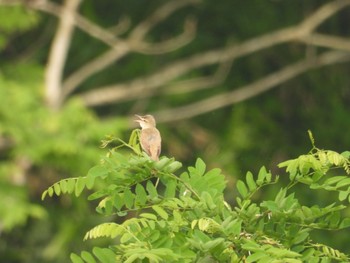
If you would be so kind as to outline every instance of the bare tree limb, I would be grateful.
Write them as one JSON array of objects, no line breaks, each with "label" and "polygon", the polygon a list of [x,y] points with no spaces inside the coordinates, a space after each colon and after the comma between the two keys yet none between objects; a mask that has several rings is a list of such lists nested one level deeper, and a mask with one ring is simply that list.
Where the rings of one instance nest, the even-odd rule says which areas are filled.
[{"label": "bare tree limb", "polygon": [[201,2],[198,0],[172,0],[159,8],[150,16],[146,19],[136,26],[130,35],[130,39],[135,40],[142,40],[149,31],[158,24],[167,18],[173,13],[177,10],[181,8],[190,4],[195,4]]},{"label": "bare tree limb", "polygon": [[87,106],[95,106],[103,104],[113,103],[117,101],[133,100],[143,94],[146,90],[157,89],[180,76],[198,68],[209,65],[219,63],[220,61],[231,60],[280,44],[293,41],[298,41],[302,40],[306,41],[306,37],[323,22],[332,15],[346,6],[350,5],[350,0],[338,0],[326,4],[318,9],[301,23],[296,26],[280,30],[251,39],[237,45],[233,45],[222,49],[213,50],[194,55],[192,57],[180,60],[162,68],[157,72],[149,76],[139,78],[129,82],[120,84],[101,87],[95,89],[81,94],[81,97]]},{"label": "bare tree limb", "polygon": [[[165,85],[177,78],[195,69],[205,66],[232,60],[279,44],[295,41],[299,41],[307,44],[345,50],[349,50],[346,39],[312,33],[320,24],[337,12],[350,4],[350,0],[336,0],[323,5],[298,25],[293,27],[283,29],[249,40],[237,45],[233,45],[225,48],[209,51],[195,55],[189,58],[177,61],[165,67],[151,75],[139,78],[129,82],[102,87],[98,89],[81,94],[81,96],[87,105],[97,105],[138,98],[142,94],[146,93],[151,94],[157,89]],[[177,9],[190,3],[196,3],[198,0],[184,0],[182,1],[171,1],[161,7],[157,10],[147,19],[135,27],[128,40],[122,40],[115,37],[110,31],[106,30],[91,22],[75,12],[74,14],[76,26],[88,34],[117,49],[108,51],[79,70],[71,75],[64,83],[64,90],[63,94],[67,96],[71,93],[86,79],[132,51],[147,52],[151,53],[154,52],[154,44],[146,44],[143,39],[146,34],[157,24]],[[62,7],[47,0],[38,0],[31,4],[32,8],[46,12],[56,16],[61,14]],[[0,0],[0,4],[4,4],[23,3],[23,1],[8,0]],[[168,45],[163,45],[165,53],[169,49]],[[199,81],[194,86],[198,86]]]},{"label": "bare tree limb", "polygon": [[171,52],[180,48],[192,41],[195,36],[196,30],[196,22],[192,19],[188,19],[185,23],[183,33],[179,35],[165,41],[157,43],[147,43],[143,41],[134,43],[134,39],[131,39],[130,42],[133,50],[141,53],[151,55],[158,54],[162,54],[166,53]]},{"label": "bare tree limb", "polygon": [[350,62],[350,54],[348,53],[337,51],[330,51],[319,56],[314,59],[307,59],[286,67],[255,82],[226,93],[223,93],[188,105],[152,113],[157,119],[160,122],[172,121],[189,118],[209,112],[217,109],[243,101],[258,95],[271,89],[282,83],[303,73],[311,69],[337,63]]},{"label": "bare tree limb", "polygon": [[131,20],[130,18],[126,16],[122,16],[118,23],[115,25],[107,29],[115,35],[120,35],[126,32],[130,28],[131,24]]},{"label": "bare tree limb", "polygon": [[167,85],[169,86],[164,92],[164,94],[179,94],[191,92],[196,91],[203,89],[210,88],[214,86],[218,85],[224,81],[229,73],[231,68],[232,64],[233,61],[224,61],[226,62],[220,64],[217,70],[212,76],[195,78],[187,80],[181,81],[171,84]]},{"label": "bare tree limb", "polygon": [[80,95],[86,105],[91,106],[95,106],[103,104],[113,103],[116,101],[133,100],[148,89],[155,89],[194,69],[208,65],[215,64],[221,61],[232,60],[236,58],[270,46],[274,44],[285,42],[295,36],[295,31],[290,29],[285,29],[276,32],[249,40],[239,45],[235,45],[222,49],[214,50],[194,55],[191,57],[174,62],[167,66],[162,67],[162,69],[155,73],[149,76],[139,78],[126,83],[101,87],[95,89],[81,94]]},{"label": "bare tree limb", "polygon": [[48,104],[50,108],[55,109],[59,109],[61,102],[61,84],[65,62],[74,28],[74,14],[79,5],[82,0],[66,0],[64,5],[65,5],[60,14],[60,19],[58,28],[54,37],[49,56],[46,71],[45,77],[46,93],[46,99]]},{"label": "bare tree limb", "polygon": [[[97,73],[126,55],[133,50],[142,53],[147,53],[158,54],[170,52],[183,46],[193,39],[195,31],[194,20],[187,20],[185,23],[184,32],[178,36],[161,43],[147,43],[142,39],[137,39],[147,33],[149,29],[157,23],[166,18],[165,14],[169,14],[177,9],[186,5],[198,2],[198,0],[183,0],[170,2],[159,9],[149,18],[145,24],[141,23],[132,31],[131,36],[126,40],[120,40],[111,35],[110,32],[98,27],[81,16],[76,13],[76,23],[78,27],[91,35],[112,46],[112,48],[100,56],[85,64],[84,66],[73,73],[64,81],[63,88],[63,98],[66,98],[70,94],[84,81],[92,75]],[[46,10],[47,12],[54,13],[60,9],[58,5],[52,4],[42,5],[46,8],[41,7],[41,10]],[[135,30],[137,30],[138,34],[134,34]],[[164,13],[159,14],[162,9]]]},{"label": "bare tree limb", "polygon": [[[91,36],[112,47],[124,41],[115,36],[113,33],[101,27],[90,21],[76,12],[74,14],[74,22],[77,27],[84,32]],[[59,16],[62,11],[62,7],[58,4],[46,0],[42,1],[38,0],[40,1],[36,1],[30,2],[29,6],[33,9],[48,13],[54,16]]]},{"label": "bare tree limb", "polygon": [[321,34],[315,33],[304,37],[300,39],[300,41],[310,45],[323,47],[340,50],[346,51],[350,52],[350,39],[343,38],[343,37],[332,36]]},{"label": "bare tree limb", "polygon": [[110,49],[104,53],[83,66],[76,71],[67,78],[63,83],[63,98],[65,98],[70,94],[85,80],[92,75],[102,70],[111,64],[128,54],[130,50],[128,45],[121,44],[114,49]]},{"label": "bare tree limb", "polygon": [[300,27],[301,33],[301,35],[305,35],[309,34],[313,31],[328,18],[350,4],[348,0],[335,0],[337,1],[332,1],[322,6],[306,19],[303,21]]}]

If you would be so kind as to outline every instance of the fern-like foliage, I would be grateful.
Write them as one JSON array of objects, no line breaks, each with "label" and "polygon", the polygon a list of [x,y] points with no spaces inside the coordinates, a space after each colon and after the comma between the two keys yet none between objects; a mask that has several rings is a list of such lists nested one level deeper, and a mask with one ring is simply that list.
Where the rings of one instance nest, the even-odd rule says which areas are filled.
[{"label": "fern-like foliage", "polygon": [[[138,131],[134,130],[128,143],[111,137],[104,141],[104,147],[118,140],[122,144],[111,149],[98,165],[91,168],[85,177],[65,179],[51,186],[43,193],[43,197],[67,193],[79,196],[85,188],[90,190],[89,200],[99,200],[96,211],[102,215],[122,217],[128,215],[128,220],[104,223],[96,226],[86,233],[84,239],[107,238],[114,240],[114,244],[106,248],[94,248],[91,253],[86,251],[71,255],[71,259],[74,263],[89,262],[311,262],[350,261],[349,257],[336,249],[313,241],[310,236],[312,232],[320,229],[328,231],[343,229],[350,226],[350,218],[343,217],[341,212],[347,207],[350,193],[349,166],[349,152],[339,154],[333,151],[321,150],[314,146],[311,152],[298,158],[281,163],[279,167],[285,167],[291,181],[280,189],[273,198],[257,202],[253,198],[263,187],[273,187],[279,180],[279,176],[273,176],[265,167],[261,168],[257,175],[248,172],[243,180],[238,180],[236,184],[237,191],[232,192],[237,204],[231,205],[225,201],[224,192],[226,185],[225,178],[219,169],[207,170],[204,160],[198,159],[193,167],[189,167],[181,173],[177,173],[182,165],[173,158],[161,157],[160,161],[154,162],[146,155],[142,153],[138,144]],[[309,185],[310,191],[338,191],[338,199],[323,207],[316,204],[309,206],[301,203],[296,197],[298,183]],[[330,172],[336,169],[344,171],[344,175],[331,176]],[[132,154],[122,153],[121,148],[132,149]]]}]

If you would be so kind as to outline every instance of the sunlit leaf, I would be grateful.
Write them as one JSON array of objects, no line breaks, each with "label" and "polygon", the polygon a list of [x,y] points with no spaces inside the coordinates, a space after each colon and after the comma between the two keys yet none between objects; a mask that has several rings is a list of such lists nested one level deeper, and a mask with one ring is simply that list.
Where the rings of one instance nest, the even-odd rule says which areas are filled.
[{"label": "sunlit leaf", "polygon": [[81,177],[80,176],[77,180],[77,181],[75,185],[75,196],[77,196],[77,197],[81,194],[85,187],[85,178]]},{"label": "sunlit leaf", "polygon": [[166,220],[168,219],[168,215],[166,211],[161,207],[157,205],[153,205],[152,208],[159,216]]},{"label": "sunlit leaf", "polygon": [[246,198],[248,194],[248,190],[246,186],[243,181],[239,180],[238,179],[236,186],[238,191],[244,199],[245,198]]},{"label": "sunlit leaf", "polygon": [[84,261],[77,255],[73,253],[71,253],[70,258],[73,263],[84,263]]},{"label": "sunlit leaf", "polygon": [[254,191],[257,187],[257,186],[254,180],[253,175],[251,172],[247,172],[246,177],[246,182],[249,189],[249,191]]},{"label": "sunlit leaf", "polygon": [[202,159],[198,158],[197,158],[195,166],[196,169],[198,174],[201,175],[203,175],[204,174],[206,169],[206,165]]}]

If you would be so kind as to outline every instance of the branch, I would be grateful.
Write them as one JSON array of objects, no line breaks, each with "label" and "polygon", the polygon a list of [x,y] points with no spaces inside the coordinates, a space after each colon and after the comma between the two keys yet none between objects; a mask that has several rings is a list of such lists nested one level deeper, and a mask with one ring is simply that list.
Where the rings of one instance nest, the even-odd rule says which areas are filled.
[{"label": "branch", "polygon": [[319,56],[314,59],[307,59],[289,66],[288,66],[281,70],[267,76],[251,84],[239,88],[232,91],[214,96],[192,104],[167,110],[160,111],[152,114],[161,122],[171,121],[189,118],[209,112],[217,109],[243,101],[258,95],[271,89],[290,79],[295,77],[311,69],[337,63],[350,62],[350,54],[338,51],[330,51]]},{"label": "branch", "polygon": [[350,4],[350,0],[336,0],[323,5],[310,16],[306,19],[304,20],[300,26],[301,32],[302,35],[306,35],[311,33],[321,24],[328,18]]},{"label": "branch", "polygon": [[332,36],[321,34],[314,33],[314,34],[309,35],[304,37],[298,40],[301,42],[315,46],[325,47],[328,48],[345,51],[350,52],[350,40],[340,37]]},{"label": "branch", "polygon": [[202,77],[181,81],[169,85],[169,88],[166,89],[164,93],[168,95],[171,94],[179,94],[191,92],[212,87],[218,85],[224,81],[229,73],[232,66],[232,61],[228,61],[220,64],[217,70],[212,76],[206,77]]},{"label": "branch", "polygon": [[92,75],[102,70],[107,67],[111,64],[120,59],[129,53],[129,49],[128,45],[120,44],[115,49],[111,49],[89,62],[70,75],[63,83],[63,100],[70,94],[84,81]]},{"label": "branch", "polygon": [[[179,35],[165,41],[159,43],[155,43],[137,42],[134,45],[131,41],[132,49],[135,51],[145,54],[151,55],[158,54],[162,54],[174,51],[186,45],[191,41],[192,41],[195,36],[196,30],[196,22],[192,19],[187,19],[184,25],[184,29],[183,33]],[[133,41],[135,40],[130,40]]]},{"label": "branch", "polygon": [[84,93],[80,95],[87,106],[94,106],[122,101],[135,99],[142,95],[146,91],[154,90],[165,85],[169,82],[193,70],[201,67],[235,59],[276,45],[292,41],[299,41],[306,40],[308,35],[314,30],[324,21],[336,12],[350,4],[350,0],[338,0],[324,5],[317,10],[297,26],[284,29],[251,39],[237,45],[233,45],[222,49],[213,50],[194,55],[188,58],[180,60],[162,68],[161,70],[149,76],[139,78],[132,81],[115,85],[100,87]]},{"label": "branch", "polygon": [[[81,30],[91,36],[112,47],[118,44],[123,41],[115,37],[113,33],[101,27],[90,21],[76,12],[74,12],[74,24]],[[37,1],[33,0],[33,2],[29,2],[29,7],[33,9],[38,10],[50,14],[54,16],[60,17],[60,13],[61,13],[63,8],[59,5],[55,3],[45,0],[41,0]]]},{"label": "branch", "polygon": [[162,86],[180,76],[194,69],[213,64],[223,61],[232,60],[237,57],[242,56],[278,43],[284,42],[291,39],[295,36],[295,31],[290,29],[285,29],[280,31],[259,37],[253,39],[245,42],[240,45],[236,45],[222,49],[214,50],[195,55],[189,58],[183,59],[164,67],[157,72],[149,76],[143,77],[124,83],[96,88],[96,89],[82,93],[80,96],[86,105],[91,106],[95,106],[103,104],[113,103],[116,101],[132,100],[141,95],[147,90],[155,89]]},{"label": "branch", "polygon": [[149,17],[136,26],[130,35],[130,39],[133,40],[140,40],[144,39],[145,36],[151,29],[164,20],[177,10],[187,5],[199,3],[201,1],[197,0],[174,0],[165,4],[159,8]]},{"label": "branch", "polygon": [[[154,25],[167,17],[167,15],[179,8],[189,4],[198,2],[198,0],[183,0],[170,2],[160,8],[145,22],[140,23],[131,33],[131,37],[126,40],[120,40],[116,38],[109,32],[90,22],[78,14],[75,15],[76,19],[76,24],[79,28],[109,45],[113,48],[100,56],[87,63],[81,68],[74,72],[64,81],[63,88],[63,100],[70,94],[84,81],[91,76],[104,69],[113,63],[125,56],[132,51],[136,51],[142,53],[150,53],[157,54],[169,52],[179,48],[186,44],[193,39],[195,30],[194,22],[188,19],[185,23],[184,32],[178,36],[164,42],[156,44],[145,43],[140,37],[147,33]],[[59,8],[58,5],[52,4],[54,5],[43,5],[46,7],[41,9],[53,13]]]},{"label": "branch", "polygon": [[51,47],[47,65],[45,77],[46,93],[46,99],[49,106],[53,109],[59,109],[61,102],[61,84],[64,66],[66,59],[72,35],[74,28],[74,14],[79,5],[81,0],[66,0],[64,5],[66,6],[61,10],[59,24]]}]

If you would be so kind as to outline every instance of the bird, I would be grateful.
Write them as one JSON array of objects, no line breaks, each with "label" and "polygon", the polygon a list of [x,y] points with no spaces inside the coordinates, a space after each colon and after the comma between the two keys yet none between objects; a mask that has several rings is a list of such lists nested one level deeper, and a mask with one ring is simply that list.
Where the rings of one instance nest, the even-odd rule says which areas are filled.
[{"label": "bird", "polygon": [[134,115],[138,118],[134,121],[139,123],[141,127],[140,139],[140,143],[143,150],[150,156],[152,160],[157,161],[159,160],[159,156],[161,152],[161,136],[159,131],[156,127],[156,123],[155,118],[151,115],[146,115],[144,116]]}]

